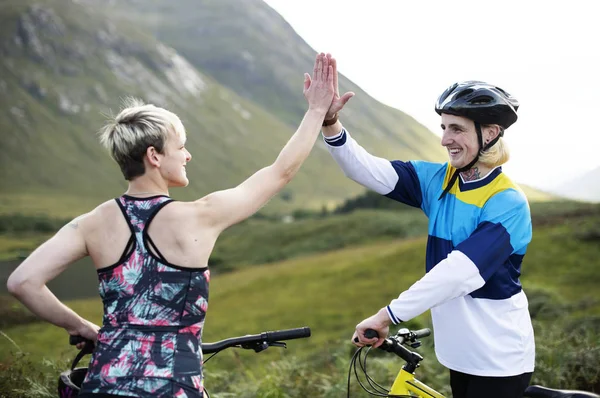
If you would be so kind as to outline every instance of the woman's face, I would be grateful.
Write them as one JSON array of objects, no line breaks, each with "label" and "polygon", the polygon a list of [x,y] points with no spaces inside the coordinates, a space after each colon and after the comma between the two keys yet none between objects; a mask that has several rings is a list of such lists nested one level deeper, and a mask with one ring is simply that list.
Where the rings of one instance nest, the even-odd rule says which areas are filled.
[{"label": "woman's face", "polygon": [[164,153],[160,168],[163,178],[168,181],[168,187],[183,187],[188,185],[189,181],[186,174],[186,164],[190,161],[192,157],[185,147],[186,138],[185,133],[181,132],[179,133],[171,132],[164,148]]},{"label": "woman's face", "polygon": [[459,169],[467,165],[475,158],[479,151],[479,143],[473,120],[462,117],[448,114],[442,114],[441,119],[441,126],[443,133],[441,143],[447,149],[450,163],[453,167]]}]

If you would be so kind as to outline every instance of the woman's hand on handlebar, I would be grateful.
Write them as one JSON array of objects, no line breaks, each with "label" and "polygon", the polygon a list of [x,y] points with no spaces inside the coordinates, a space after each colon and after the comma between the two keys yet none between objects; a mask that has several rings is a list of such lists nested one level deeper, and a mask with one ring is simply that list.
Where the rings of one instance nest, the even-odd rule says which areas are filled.
[{"label": "woman's hand on handlebar", "polygon": [[[73,330],[68,330],[69,334],[75,336],[80,336],[85,339],[90,340],[96,343],[98,336],[98,332],[100,328],[99,326],[95,324],[84,319],[82,319],[82,323],[77,329]],[[85,341],[81,342],[76,344],[77,349],[81,349],[85,346]]]},{"label": "woman's hand on handlebar", "polygon": [[[374,347],[378,347],[383,343],[389,332],[389,325],[392,323],[385,308],[382,308],[378,313],[362,321],[356,326],[356,330],[352,338],[352,343],[359,347],[362,347],[366,345],[371,345]],[[365,336],[367,329],[371,329],[377,332],[378,337],[369,338]]]}]

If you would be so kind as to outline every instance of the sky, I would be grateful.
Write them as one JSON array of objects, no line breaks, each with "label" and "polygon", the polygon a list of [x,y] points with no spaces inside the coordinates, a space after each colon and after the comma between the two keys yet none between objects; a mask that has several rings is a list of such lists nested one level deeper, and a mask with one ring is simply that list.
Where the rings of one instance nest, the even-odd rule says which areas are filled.
[{"label": "sky", "polygon": [[351,80],[377,100],[409,114],[436,134],[441,136],[440,119],[434,110],[435,99],[452,83],[463,80],[481,80],[501,87],[520,100],[519,120],[504,133],[511,152],[511,160],[502,169],[517,182],[544,189],[548,189],[600,166],[600,124],[597,119],[600,90],[600,25],[596,20],[595,2],[574,0],[569,1],[507,0],[500,1],[376,0],[363,1],[339,0],[264,0],[277,11],[315,51],[331,53],[337,59],[339,72]]}]

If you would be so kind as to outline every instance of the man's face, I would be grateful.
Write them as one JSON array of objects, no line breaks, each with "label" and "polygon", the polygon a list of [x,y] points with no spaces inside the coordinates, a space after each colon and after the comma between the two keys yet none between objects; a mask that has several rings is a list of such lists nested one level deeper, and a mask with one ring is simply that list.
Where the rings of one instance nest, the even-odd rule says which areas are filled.
[{"label": "man's face", "polygon": [[469,164],[479,152],[479,145],[474,122],[471,120],[463,117],[443,113],[441,117],[441,126],[443,133],[441,143],[447,149],[451,165],[455,168],[459,169]]}]

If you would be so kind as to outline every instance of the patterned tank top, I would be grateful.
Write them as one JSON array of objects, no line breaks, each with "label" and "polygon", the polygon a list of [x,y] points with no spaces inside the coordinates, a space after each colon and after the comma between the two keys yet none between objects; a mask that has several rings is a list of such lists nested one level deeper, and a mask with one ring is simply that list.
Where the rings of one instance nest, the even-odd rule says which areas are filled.
[{"label": "patterned tank top", "polygon": [[126,196],[115,199],[128,222],[132,235],[121,258],[116,264],[98,270],[99,290],[104,306],[103,325],[98,334],[98,342],[90,362],[89,370],[82,386],[81,394],[112,394],[136,397],[203,398],[203,385],[201,339],[208,301],[209,270],[205,268],[188,268],[170,264],[160,253],[147,232],[151,221],[161,208],[173,201],[168,196],[159,196],[141,199]]}]

